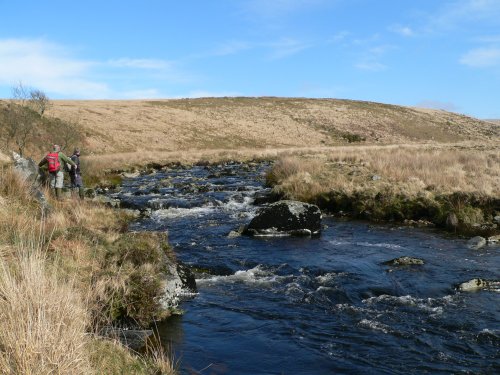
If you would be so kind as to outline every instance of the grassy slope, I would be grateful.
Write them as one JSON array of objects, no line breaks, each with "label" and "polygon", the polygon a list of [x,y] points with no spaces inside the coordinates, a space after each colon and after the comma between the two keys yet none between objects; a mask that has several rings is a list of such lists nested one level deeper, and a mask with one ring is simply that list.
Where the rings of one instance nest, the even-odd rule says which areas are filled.
[{"label": "grassy slope", "polygon": [[500,136],[500,127],[491,123],[448,112],[413,108],[359,101],[323,99],[268,98],[204,98],[196,99],[141,101],[55,101],[48,114],[66,119],[77,119],[85,128],[90,150],[99,154],[140,152],[145,151],[157,152],[212,149],[240,149],[332,146],[346,143],[355,136],[365,139],[367,143],[403,143],[476,141],[481,142]]}]

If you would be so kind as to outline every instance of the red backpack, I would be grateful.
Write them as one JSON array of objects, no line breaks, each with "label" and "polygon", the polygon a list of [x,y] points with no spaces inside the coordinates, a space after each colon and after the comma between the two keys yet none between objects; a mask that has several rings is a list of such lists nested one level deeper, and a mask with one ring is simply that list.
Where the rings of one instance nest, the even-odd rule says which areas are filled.
[{"label": "red backpack", "polygon": [[46,157],[46,159],[48,163],[48,171],[51,172],[57,172],[60,170],[60,166],[59,155],[57,152],[52,152],[54,153],[48,153]]}]

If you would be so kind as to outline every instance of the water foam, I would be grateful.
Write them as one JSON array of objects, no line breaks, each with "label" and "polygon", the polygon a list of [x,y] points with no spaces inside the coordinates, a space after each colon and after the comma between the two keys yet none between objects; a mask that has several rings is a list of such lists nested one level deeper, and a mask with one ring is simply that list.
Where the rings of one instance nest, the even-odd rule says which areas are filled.
[{"label": "water foam", "polygon": [[212,205],[207,206],[188,208],[171,208],[158,210],[153,212],[151,216],[152,218],[157,220],[183,217],[194,216],[200,217],[205,216],[215,211],[215,207]]},{"label": "water foam", "polygon": [[449,305],[452,301],[451,296],[447,296],[440,298],[436,299],[432,298],[422,299],[417,298],[410,295],[401,296],[381,295],[377,297],[371,297],[367,299],[361,301],[367,305],[374,305],[380,303],[386,304],[390,304],[396,306],[410,306],[415,307],[423,311],[428,312],[434,314],[442,314],[444,310],[442,305]]}]

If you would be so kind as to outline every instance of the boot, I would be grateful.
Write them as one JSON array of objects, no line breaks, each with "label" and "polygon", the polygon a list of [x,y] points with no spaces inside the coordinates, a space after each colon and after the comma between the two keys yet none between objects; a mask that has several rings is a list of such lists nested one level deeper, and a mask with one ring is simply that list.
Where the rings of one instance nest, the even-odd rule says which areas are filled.
[{"label": "boot", "polygon": [[84,189],[85,188],[81,187],[79,189],[79,196],[81,200],[84,200]]},{"label": "boot", "polygon": [[62,199],[62,188],[56,188],[55,190],[55,194],[57,199],[60,200]]}]

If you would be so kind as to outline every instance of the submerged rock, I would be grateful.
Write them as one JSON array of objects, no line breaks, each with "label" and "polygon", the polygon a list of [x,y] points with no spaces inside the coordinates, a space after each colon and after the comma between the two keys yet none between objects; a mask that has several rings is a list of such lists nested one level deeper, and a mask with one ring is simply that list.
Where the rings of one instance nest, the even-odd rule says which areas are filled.
[{"label": "submerged rock", "polygon": [[149,338],[153,336],[153,330],[126,329],[117,328],[111,327],[106,327],[102,330],[101,335],[117,340],[127,347],[135,351],[138,351],[143,348],[146,344]]},{"label": "submerged rock", "polygon": [[466,292],[482,290],[493,290],[497,291],[500,287],[500,281],[490,280],[476,278],[469,281],[460,284],[458,287],[459,290]]},{"label": "submerged rock", "polygon": [[496,243],[500,242],[500,235],[496,235],[488,237],[487,242],[490,243]]},{"label": "submerged rock", "polygon": [[243,234],[255,236],[290,235],[303,236],[307,236],[319,234],[321,230],[321,212],[319,208],[314,205],[296,201],[285,200],[274,203],[265,208],[261,209],[248,225]]},{"label": "submerged rock", "polygon": [[424,260],[418,258],[406,256],[401,256],[403,257],[396,258],[385,262],[382,264],[393,266],[400,266],[419,265],[423,265],[425,264]]},{"label": "submerged rock", "polygon": [[476,236],[472,238],[467,242],[467,247],[474,250],[480,249],[486,245],[486,239],[483,237],[480,236]]}]

